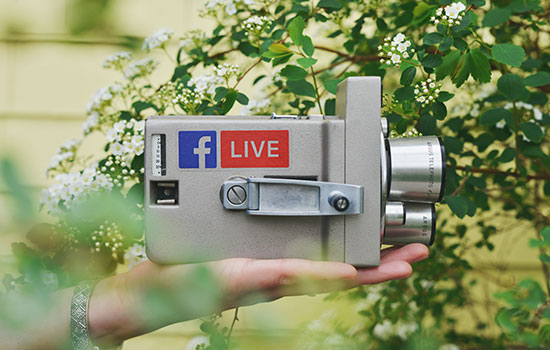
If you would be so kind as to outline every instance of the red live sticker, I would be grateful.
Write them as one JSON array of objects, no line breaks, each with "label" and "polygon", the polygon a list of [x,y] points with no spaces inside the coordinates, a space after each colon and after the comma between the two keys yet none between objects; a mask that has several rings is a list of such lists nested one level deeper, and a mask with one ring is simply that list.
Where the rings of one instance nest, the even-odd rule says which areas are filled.
[{"label": "red live sticker", "polygon": [[234,131],[221,131],[221,168],[266,168],[289,167],[289,130],[236,130]]}]

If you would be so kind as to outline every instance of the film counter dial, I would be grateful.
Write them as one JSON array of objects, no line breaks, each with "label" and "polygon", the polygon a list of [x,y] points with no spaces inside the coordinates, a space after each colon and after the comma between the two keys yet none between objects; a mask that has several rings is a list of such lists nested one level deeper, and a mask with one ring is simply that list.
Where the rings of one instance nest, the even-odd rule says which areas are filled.
[{"label": "film counter dial", "polygon": [[360,266],[375,266],[380,264],[380,244],[432,243],[435,235],[435,216],[434,203],[440,200],[444,191],[445,153],[438,137],[388,138],[388,122],[381,116],[381,80],[377,77],[350,77],[338,86],[335,117],[317,115],[305,117],[283,115],[261,116],[162,116],[149,118],[146,123],[145,193],[146,241],[147,254],[151,260],[161,263],[180,263],[238,257],[261,258],[302,258],[341,261]]}]

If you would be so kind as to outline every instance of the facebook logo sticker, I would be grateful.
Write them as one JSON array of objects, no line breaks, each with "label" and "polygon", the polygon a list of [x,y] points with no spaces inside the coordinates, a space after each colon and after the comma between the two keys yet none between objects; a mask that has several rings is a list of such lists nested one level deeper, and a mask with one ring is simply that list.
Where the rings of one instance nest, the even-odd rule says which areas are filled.
[{"label": "facebook logo sticker", "polygon": [[194,168],[198,169],[215,168],[217,167],[217,148],[216,131],[179,131],[179,168]]}]

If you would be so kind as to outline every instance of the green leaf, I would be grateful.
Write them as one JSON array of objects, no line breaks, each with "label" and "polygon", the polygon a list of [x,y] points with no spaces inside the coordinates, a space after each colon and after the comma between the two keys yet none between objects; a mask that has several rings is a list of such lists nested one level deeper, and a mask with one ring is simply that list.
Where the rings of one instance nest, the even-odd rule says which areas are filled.
[{"label": "green leaf", "polygon": [[306,57],[308,58],[299,58],[297,59],[297,63],[301,66],[306,69],[314,65],[318,60],[314,58]]},{"label": "green leaf", "polygon": [[546,263],[550,263],[550,255],[546,254],[541,254],[539,257],[539,259],[542,261],[540,262]]},{"label": "green leaf", "polygon": [[235,90],[229,90],[222,105],[222,114],[226,114],[230,111],[234,104],[239,93]]},{"label": "green leaf", "polygon": [[511,148],[508,148],[504,150],[498,160],[503,163],[506,163],[511,161],[516,157],[517,153],[515,149]]},{"label": "green leaf", "polygon": [[407,101],[411,101],[414,97],[414,88],[410,86],[408,87],[402,87],[397,89],[394,93],[395,98],[399,101],[402,102]]},{"label": "green leaf", "polygon": [[442,60],[441,56],[432,54],[429,54],[423,58],[421,62],[424,67],[429,68],[434,68],[442,64]]},{"label": "green leaf", "polygon": [[436,99],[436,101],[443,102],[445,102],[449,100],[455,96],[455,95],[446,91],[441,91]]},{"label": "green leaf", "polygon": [[402,72],[400,80],[401,85],[406,86],[407,86],[411,85],[413,81],[416,74],[416,68],[413,66],[407,68]]},{"label": "green leaf", "polygon": [[454,137],[449,136],[445,136],[444,141],[444,143],[445,149],[447,153],[452,153],[459,154],[462,152],[464,143],[459,139]]},{"label": "green leaf", "polygon": [[342,6],[338,0],[320,0],[318,4],[317,3],[317,7],[319,7],[337,10],[341,8]]},{"label": "green leaf", "polygon": [[426,45],[434,45],[440,43],[443,39],[443,35],[437,32],[427,33],[423,38],[423,44]]},{"label": "green leaf", "polygon": [[304,53],[310,57],[313,56],[314,52],[314,47],[311,38],[308,36],[303,36],[302,43],[302,47],[304,51]]},{"label": "green leaf", "polygon": [[482,125],[489,126],[493,126],[501,120],[507,116],[514,118],[513,117],[512,112],[503,108],[494,108],[483,113],[480,118],[480,124]]},{"label": "green leaf", "polygon": [[528,86],[536,87],[543,86],[550,84],[550,73],[543,71],[534,74],[528,77],[524,78],[525,85]]},{"label": "green leaf", "polygon": [[458,49],[447,54],[443,59],[442,63],[438,66],[436,70],[436,74],[437,80],[441,80],[445,77],[452,74],[456,69],[461,57],[461,53]]},{"label": "green leaf", "polygon": [[315,98],[316,96],[315,90],[312,84],[311,84],[304,79],[305,80],[289,81],[288,81],[287,85],[287,89],[291,92],[297,95],[299,95],[311,97]]},{"label": "green leaf", "polygon": [[276,43],[277,44],[272,44],[269,48],[270,51],[277,54],[285,54],[293,52],[287,47],[285,45]]},{"label": "green leaf", "polygon": [[449,207],[455,215],[456,215],[460,218],[464,218],[466,214],[468,211],[468,203],[463,197],[459,196],[446,196],[445,199]]},{"label": "green leaf", "polygon": [[473,49],[469,54],[469,60],[470,72],[473,78],[478,81],[482,83],[486,83],[490,81],[491,77],[491,69],[488,58],[478,49]]},{"label": "green leaf", "polygon": [[454,38],[451,36],[446,36],[443,41],[440,43],[439,48],[440,51],[446,51],[450,49],[454,42]]},{"label": "green leaf", "polygon": [[515,67],[519,67],[523,61],[525,57],[525,53],[524,49],[518,46],[507,43],[502,44],[496,44],[492,49],[492,55],[495,60],[502,63]]},{"label": "green leaf", "polygon": [[295,45],[299,47],[302,45],[303,31],[305,27],[305,23],[302,17],[301,16],[297,16],[289,23],[288,28],[291,39]]},{"label": "green leaf", "polygon": [[447,109],[444,103],[440,102],[436,102],[432,104],[432,111],[435,117],[439,120],[444,120],[444,119],[447,115]]},{"label": "green leaf", "polygon": [[335,110],[336,100],[333,98],[329,99],[328,98],[325,102],[324,110],[326,115],[335,115]]},{"label": "green leaf", "polygon": [[548,243],[550,243],[550,226],[547,226],[541,230],[540,234],[544,241]]},{"label": "green leaf", "polygon": [[293,65],[287,65],[281,70],[280,75],[286,77],[288,81],[298,80],[304,80],[307,75],[307,71],[300,67]]},{"label": "green leaf", "polygon": [[514,332],[516,332],[518,327],[514,322],[512,315],[512,313],[507,309],[501,309],[498,313],[495,320],[498,325],[502,328],[507,331]]},{"label": "green leaf", "polygon": [[227,95],[228,89],[225,87],[217,87],[215,90],[215,92],[214,101],[219,102]]},{"label": "green leaf", "polygon": [[249,101],[249,99],[246,95],[242,93],[238,93],[237,97],[237,101],[242,105],[248,105]]},{"label": "green leaf", "polygon": [[541,129],[537,124],[530,122],[524,122],[520,124],[520,128],[525,136],[531,141],[535,143],[540,143],[544,135]]},{"label": "green leaf", "polygon": [[506,22],[510,18],[511,14],[511,10],[508,8],[493,8],[492,10],[488,11],[483,19],[482,24],[485,27],[492,27],[497,26]]},{"label": "green leaf", "polygon": [[332,79],[325,82],[324,81],[324,86],[327,91],[335,95],[337,91],[337,85],[343,80],[341,79]]},{"label": "green leaf", "polygon": [[504,95],[508,99],[512,101],[516,101],[517,100],[524,95],[525,91],[526,91],[523,79],[519,76],[511,73],[507,73],[499,78],[497,83],[497,87],[498,91]]}]

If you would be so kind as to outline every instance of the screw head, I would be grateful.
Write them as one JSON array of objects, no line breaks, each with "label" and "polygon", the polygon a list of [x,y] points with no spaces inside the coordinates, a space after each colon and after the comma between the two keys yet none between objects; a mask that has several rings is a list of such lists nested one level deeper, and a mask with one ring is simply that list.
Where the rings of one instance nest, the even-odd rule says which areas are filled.
[{"label": "screw head", "polygon": [[238,185],[233,185],[235,186],[230,187],[228,191],[227,192],[227,198],[231,204],[236,205],[240,205],[244,203],[247,197],[247,196],[246,192],[244,188]]},{"label": "screw head", "polygon": [[344,197],[340,197],[334,201],[334,208],[339,211],[344,211],[348,209],[349,205],[349,201],[348,199]]}]

